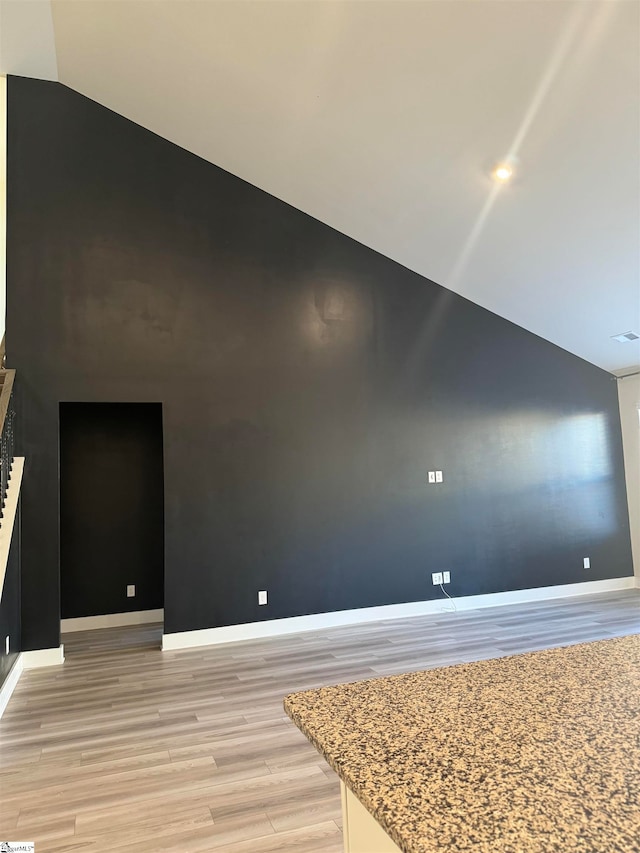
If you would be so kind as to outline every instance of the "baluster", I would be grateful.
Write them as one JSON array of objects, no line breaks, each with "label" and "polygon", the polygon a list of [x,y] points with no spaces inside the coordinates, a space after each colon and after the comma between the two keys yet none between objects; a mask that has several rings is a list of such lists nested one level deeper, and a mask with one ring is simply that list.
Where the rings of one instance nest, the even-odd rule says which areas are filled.
[{"label": "baluster", "polygon": [[11,476],[11,472],[14,459],[14,425],[15,411],[13,407],[13,394],[10,400],[9,414],[7,428],[8,452],[8,458],[9,462],[8,469],[8,479],[10,482]]},{"label": "baluster", "polygon": [[1,473],[0,484],[0,512],[3,517],[6,496],[7,474],[7,460],[6,437],[6,419],[5,424],[2,430],[2,434],[0,438]]},{"label": "baluster", "polygon": [[[15,412],[13,395],[11,392],[6,408],[6,412],[0,436],[0,522],[4,516],[7,495],[10,482],[11,471],[14,454],[14,448],[15,428],[14,424]],[[2,377],[5,381],[7,377]]]}]

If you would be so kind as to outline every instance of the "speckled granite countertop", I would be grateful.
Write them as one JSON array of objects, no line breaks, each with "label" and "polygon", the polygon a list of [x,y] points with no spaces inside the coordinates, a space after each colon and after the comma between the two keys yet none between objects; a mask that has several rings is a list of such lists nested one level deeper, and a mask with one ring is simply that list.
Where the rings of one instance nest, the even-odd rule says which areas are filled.
[{"label": "speckled granite countertop", "polygon": [[433,670],[334,686],[290,695],[284,700],[287,713],[404,853],[434,853],[438,851],[489,853],[634,853],[640,852],[640,635],[625,637]]}]

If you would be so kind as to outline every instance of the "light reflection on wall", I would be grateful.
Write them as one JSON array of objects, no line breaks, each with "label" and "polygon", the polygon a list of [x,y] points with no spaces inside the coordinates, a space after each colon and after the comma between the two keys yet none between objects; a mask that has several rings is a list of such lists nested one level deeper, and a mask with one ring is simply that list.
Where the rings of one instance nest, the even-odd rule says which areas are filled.
[{"label": "light reflection on wall", "polygon": [[482,443],[486,460],[492,462],[485,470],[484,487],[503,495],[542,490],[547,493],[554,512],[556,524],[562,524],[564,515],[569,529],[588,537],[609,535],[615,532],[615,503],[612,462],[610,454],[611,440],[607,418],[602,412],[584,413],[560,419],[539,413],[519,412],[512,415],[475,424],[477,441]]},{"label": "light reflection on wall", "polygon": [[311,283],[311,291],[307,293],[301,315],[301,328],[306,341],[317,347],[323,347],[353,343],[360,340],[370,332],[371,320],[371,310],[356,284],[348,279],[344,280],[327,276],[320,276]]},{"label": "light reflection on wall", "polygon": [[503,471],[516,488],[524,484],[533,485],[547,483],[565,487],[586,481],[591,481],[612,475],[608,451],[608,436],[606,418],[603,413],[581,414],[560,420],[539,414],[519,413],[509,417],[504,417],[494,423],[497,439],[501,449],[505,451],[503,459]]}]

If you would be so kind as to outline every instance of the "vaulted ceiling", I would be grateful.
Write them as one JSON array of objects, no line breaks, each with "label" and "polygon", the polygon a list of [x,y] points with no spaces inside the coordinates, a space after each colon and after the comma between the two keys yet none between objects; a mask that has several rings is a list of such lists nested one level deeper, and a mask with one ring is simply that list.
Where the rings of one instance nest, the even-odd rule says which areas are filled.
[{"label": "vaulted ceiling", "polygon": [[[640,340],[621,345],[610,337],[629,330],[640,334],[640,4],[631,0],[323,0],[118,0],[1,0],[0,71],[58,80],[420,273],[607,370],[629,370],[640,363]],[[505,186],[496,185],[490,174],[495,162],[508,158],[515,164],[515,177]]]}]

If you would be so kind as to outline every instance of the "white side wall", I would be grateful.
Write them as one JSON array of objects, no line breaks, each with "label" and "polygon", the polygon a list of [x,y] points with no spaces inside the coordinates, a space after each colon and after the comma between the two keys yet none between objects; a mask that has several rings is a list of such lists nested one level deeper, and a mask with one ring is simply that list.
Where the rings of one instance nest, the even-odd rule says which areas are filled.
[{"label": "white side wall", "polygon": [[6,77],[0,77],[0,341],[4,333],[5,329],[6,289]]},{"label": "white side wall", "polygon": [[636,578],[640,579],[640,420],[639,416],[640,402],[640,374],[627,378],[618,380],[618,386],[625,464],[625,472],[627,487],[633,557]]}]

